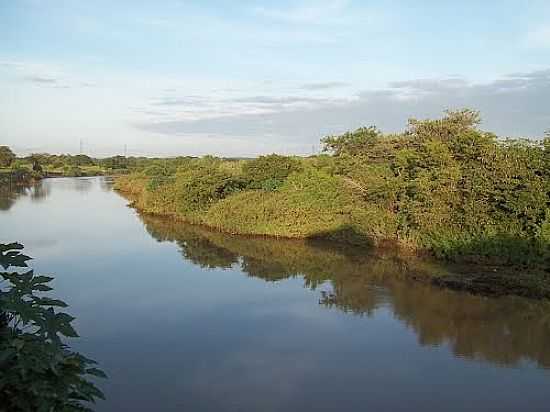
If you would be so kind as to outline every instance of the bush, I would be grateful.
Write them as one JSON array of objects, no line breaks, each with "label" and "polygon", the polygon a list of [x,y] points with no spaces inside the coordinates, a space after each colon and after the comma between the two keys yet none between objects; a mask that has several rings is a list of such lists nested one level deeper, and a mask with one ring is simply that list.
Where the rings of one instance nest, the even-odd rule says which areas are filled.
[{"label": "bush", "polygon": [[235,194],[216,204],[207,212],[205,223],[220,230],[236,233],[268,235],[293,238],[314,237],[330,238],[359,243],[371,243],[369,232],[356,225],[354,219],[356,213],[359,217],[364,212],[351,192],[347,190],[341,178],[313,170],[290,175],[283,185],[276,192],[251,191]]},{"label": "bush", "polygon": [[[79,336],[70,323],[75,319],[66,313],[60,312],[55,309],[68,306],[62,301],[43,296],[43,292],[52,290],[48,284],[53,278],[34,274],[32,270],[24,272],[0,272],[0,278],[8,284],[0,292],[0,368],[2,372],[0,379],[0,404],[3,410],[16,411],[82,411],[91,410],[82,402],[93,402],[104,398],[102,393],[94,384],[87,380],[87,376],[106,377],[102,371],[94,367],[95,362],[76,352],[72,352],[62,340],[62,336],[75,338]],[[30,258],[20,253],[24,246],[16,243],[0,245],[0,264],[5,270],[11,267],[22,268],[27,267],[27,262]]]},{"label": "bush", "polygon": [[85,174],[80,167],[76,166],[72,166],[66,165],[63,170],[63,175],[67,177],[80,177],[85,175]]},{"label": "bush", "polygon": [[187,213],[205,212],[212,204],[245,187],[245,182],[241,179],[219,169],[217,164],[208,164],[200,164],[188,170],[178,172],[175,183],[177,194],[177,211],[185,216]]},{"label": "bush", "polygon": [[165,167],[161,165],[157,164],[154,164],[144,169],[143,172],[144,175],[150,177],[163,176],[167,176],[171,174],[169,170]]},{"label": "bush", "polygon": [[268,191],[274,190],[281,186],[287,177],[292,173],[301,170],[300,163],[294,158],[274,154],[266,156],[260,156],[259,158],[249,161],[243,165],[243,177],[248,183],[248,187],[252,189],[262,189]]}]

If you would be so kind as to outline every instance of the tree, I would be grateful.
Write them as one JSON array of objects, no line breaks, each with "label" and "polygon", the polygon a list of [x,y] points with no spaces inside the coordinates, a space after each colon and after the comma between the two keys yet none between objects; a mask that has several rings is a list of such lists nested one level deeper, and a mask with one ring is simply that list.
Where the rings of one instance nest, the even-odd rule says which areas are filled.
[{"label": "tree", "polygon": [[372,146],[378,141],[381,135],[380,131],[374,126],[370,126],[368,127],[362,127],[352,132],[347,132],[338,136],[329,136],[322,139],[323,149],[326,152],[332,152],[336,157],[345,154],[354,155],[366,152]]},{"label": "tree", "polygon": [[103,159],[99,163],[104,167],[112,169],[123,169],[128,167],[128,160],[127,158],[123,156],[119,155],[115,156]]},{"label": "tree", "polygon": [[9,167],[16,158],[16,157],[12,150],[7,146],[0,146],[0,167]]},{"label": "tree", "polygon": [[79,155],[71,156],[71,164],[75,166],[86,166],[93,165],[94,163],[93,159],[90,157],[86,155],[82,154],[77,154]]}]

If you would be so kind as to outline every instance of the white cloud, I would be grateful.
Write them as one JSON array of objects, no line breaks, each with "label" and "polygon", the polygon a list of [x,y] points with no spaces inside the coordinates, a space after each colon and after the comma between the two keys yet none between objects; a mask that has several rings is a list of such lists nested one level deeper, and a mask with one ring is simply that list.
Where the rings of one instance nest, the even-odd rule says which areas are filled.
[{"label": "white cloud", "polygon": [[[467,107],[480,110],[484,120],[484,128],[504,136],[539,137],[550,127],[550,110],[546,101],[550,95],[550,69],[528,73],[519,73],[485,84],[472,84],[461,78],[439,79],[424,79],[390,83],[390,87],[382,90],[369,90],[362,92],[353,100],[326,99],[313,105],[273,110],[263,113],[234,112],[231,116],[224,115],[192,120],[181,119],[140,124],[138,129],[172,136],[177,139],[198,134],[214,136],[219,140],[227,139],[228,143],[237,138],[241,141],[249,141],[248,153],[261,153],[258,148],[272,147],[271,152],[284,145],[298,154],[310,153],[311,145],[318,144],[321,135],[338,133],[366,125],[376,124],[387,132],[403,130],[409,117],[440,117],[445,109],[456,109]],[[252,96],[251,101],[263,101]],[[288,100],[295,99],[289,95]]]},{"label": "white cloud", "polygon": [[12,75],[18,80],[23,82],[30,83],[36,86],[43,87],[57,88],[58,89],[76,87],[94,87],[95,84],[85,80],[81,80],[70,74],[65,69],[58,65],[45,63],[41,63],[22,61],[0,61],[0,68]]},{"label": "white cloud", "polygon": [[330,81],[328,82],[306,83],[300,86],[299,88],[305,90],[323,90],[339,88],[350,86],[350,84],[346,82],[336,81]]}]

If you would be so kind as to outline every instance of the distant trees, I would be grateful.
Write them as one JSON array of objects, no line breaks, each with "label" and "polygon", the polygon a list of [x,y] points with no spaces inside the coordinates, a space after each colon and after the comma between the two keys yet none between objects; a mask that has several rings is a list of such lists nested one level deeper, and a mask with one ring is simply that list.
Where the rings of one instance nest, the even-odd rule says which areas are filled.
[{"label": "distant trees", "polygon": [[0,167],[9,167],[16,158],[16,156],[11,149],[7,146],[0,146]]},{"label": "distant trees", "polygon": [[106,168],[113,169],[123,169],[128,167],[129,161],[126,157],[118,155],[112,157],[106,158],[99,160],[100,165]]},{"label": "distant trees", "polygon": [[78,155],[71,156],[70,162],[75,166],[87,166],[92,165],[94,164],[94,160],[90,157],[86,155],[82,154],[78,154]]}]

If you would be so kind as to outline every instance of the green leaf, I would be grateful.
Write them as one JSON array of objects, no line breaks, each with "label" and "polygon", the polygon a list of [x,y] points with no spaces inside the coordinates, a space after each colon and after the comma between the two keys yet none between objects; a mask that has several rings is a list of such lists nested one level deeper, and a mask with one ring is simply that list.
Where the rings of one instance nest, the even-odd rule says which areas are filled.
[{"label": "green leaf", "polygon": [[53,288],[46,285],[40,284],[39,284],[35,286],[34,285],[33,290],[35,290],[44,292],[48,291],[53,290]]},{"label": "green leaf", "polygon": [[43,306],[67,307],[68,305],[64,302],[60,300],[56,299],[46,298],[48,297],[44,297],[40,298],[35,298],[34,301],[37,304]]},{"label": "green leaf", "polygon": [[97,368],[88,368],[87,370],[86,368],[86,373],[97,377],[103,378],[107,379],[107,375],[101,370]]}]

